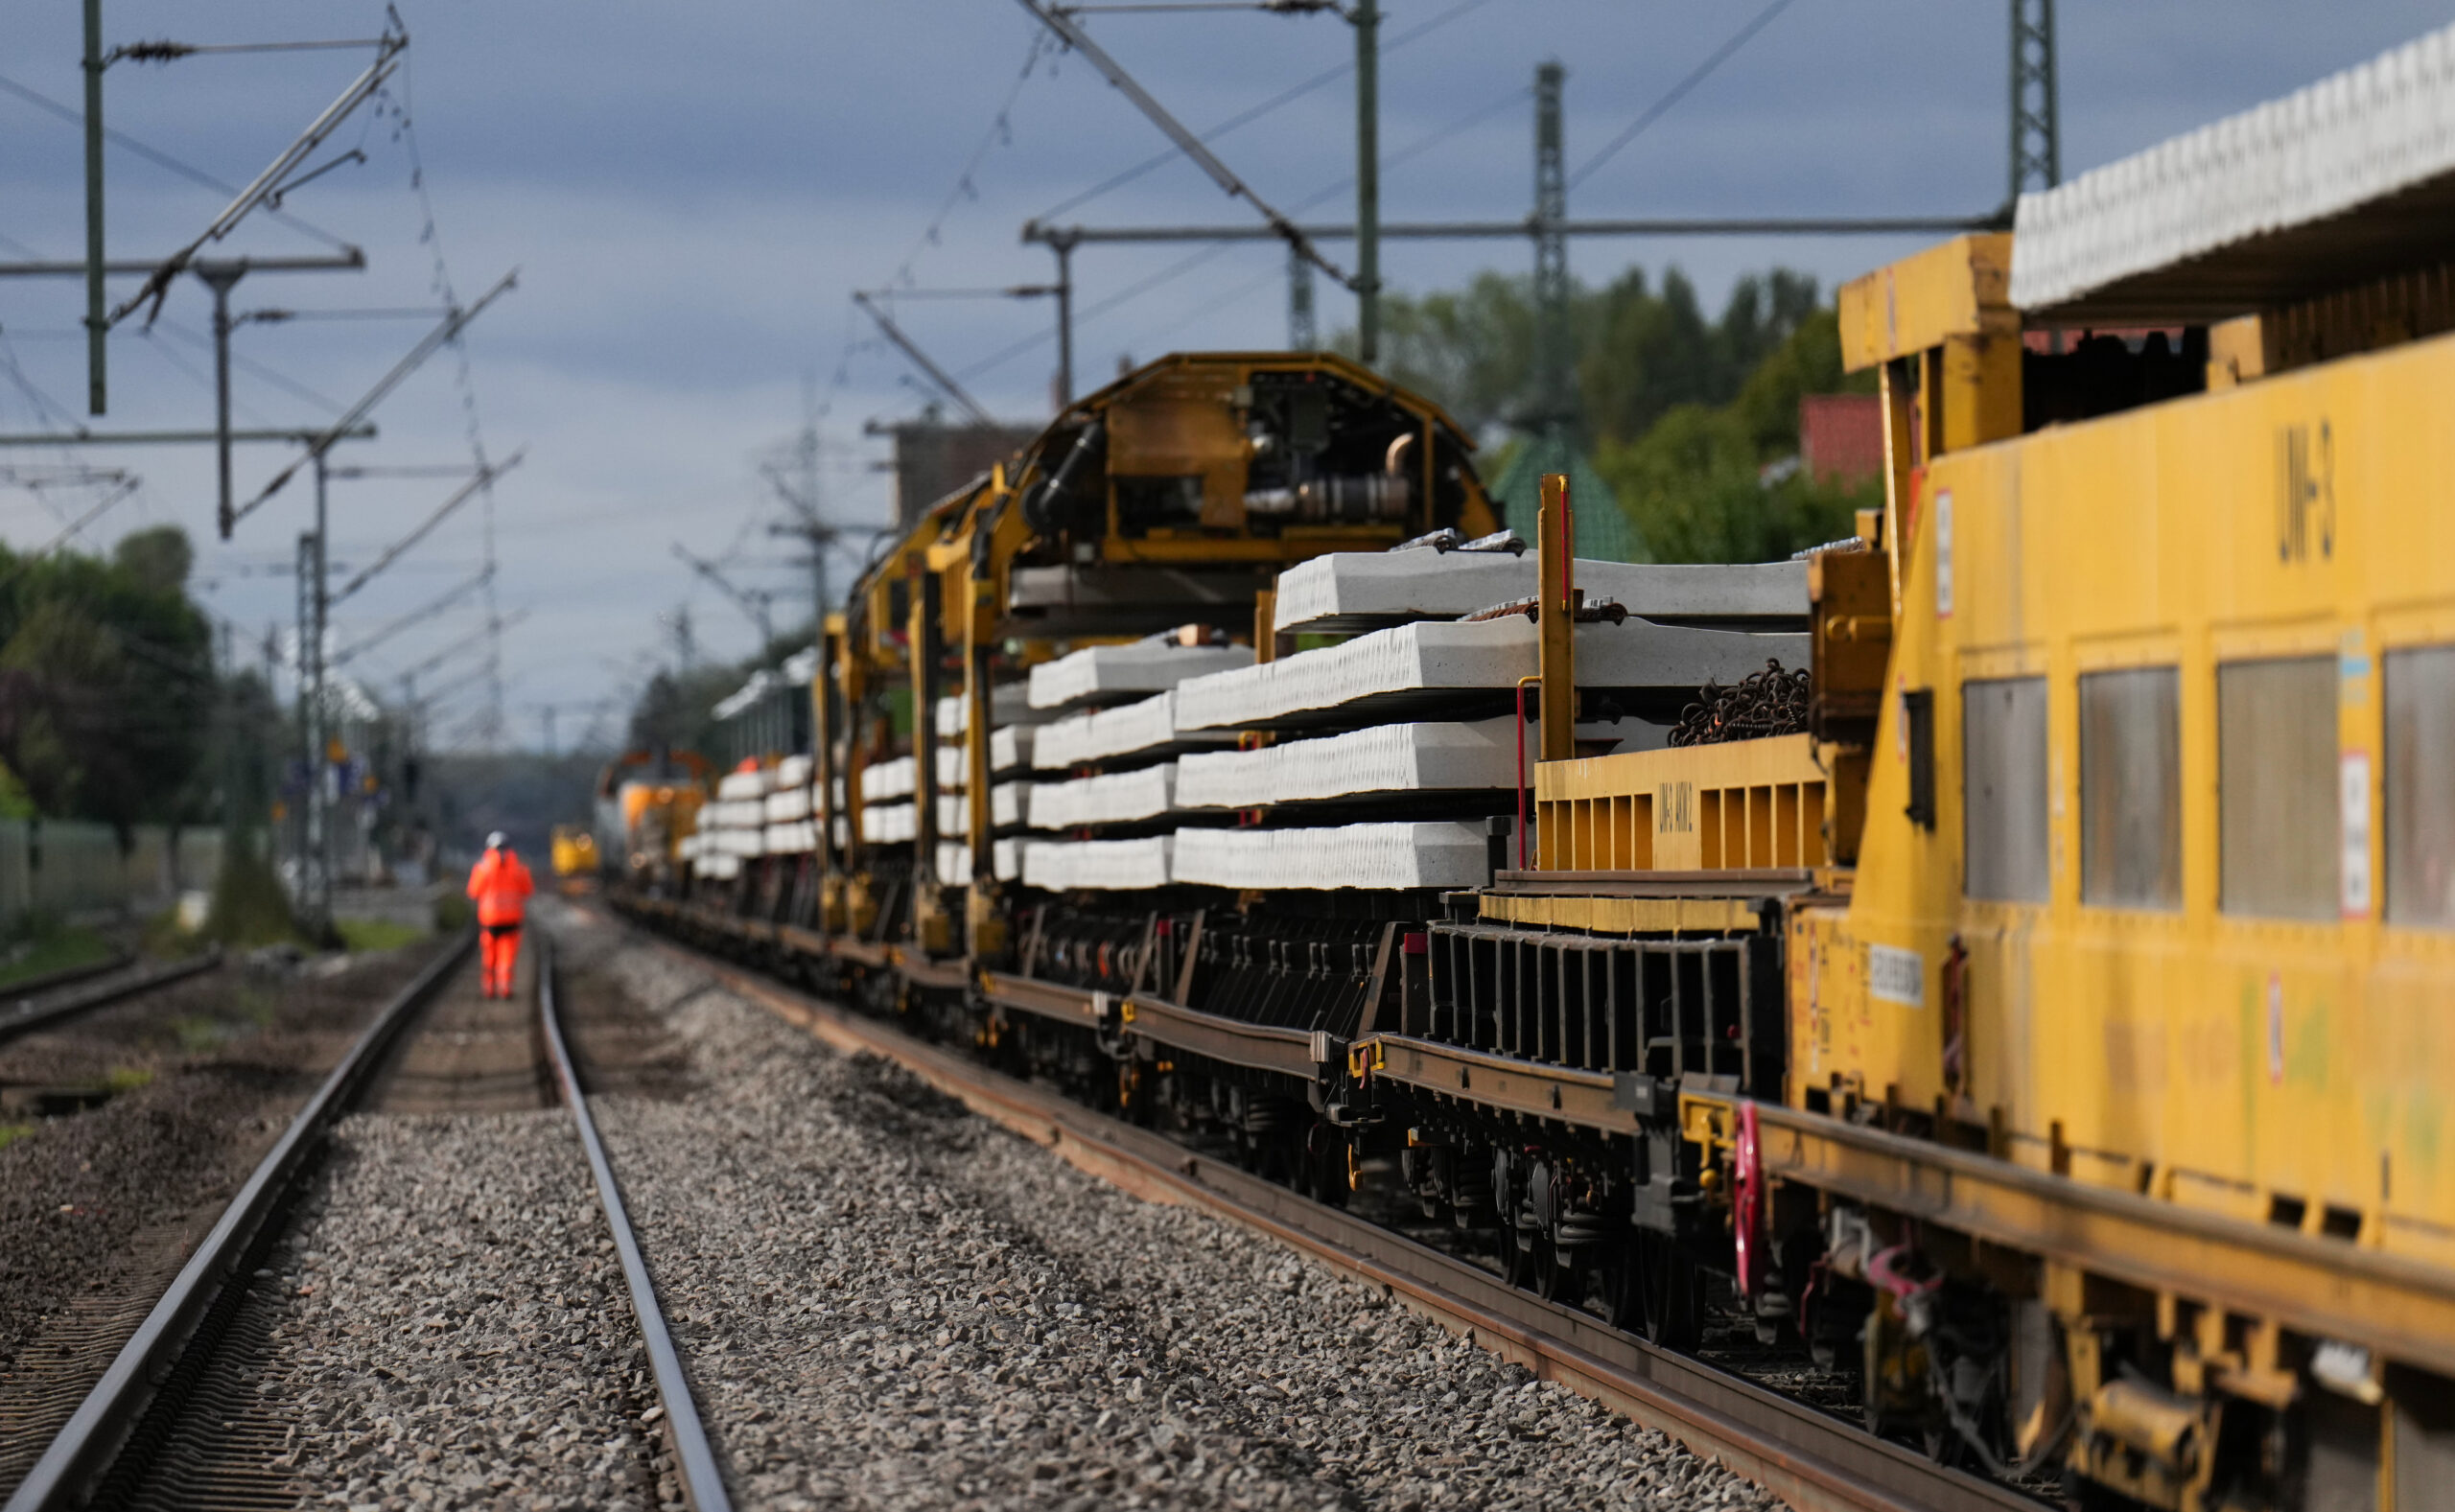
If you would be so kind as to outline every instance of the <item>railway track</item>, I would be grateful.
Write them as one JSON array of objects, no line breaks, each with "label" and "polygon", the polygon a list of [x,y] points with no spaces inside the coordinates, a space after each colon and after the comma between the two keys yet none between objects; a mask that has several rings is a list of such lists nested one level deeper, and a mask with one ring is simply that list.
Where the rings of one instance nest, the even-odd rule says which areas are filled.
[{"label": "railway track", "polygon": [[218,948],[199,956],[118,974],[130,964],[123,959],[93,968],[80,967],[35,984],[19,985],[0,1008],[0,1043],[54,1027],[101,1009],[219,968],[224,959]]},{"label": "railway track", "polygon": [[1534,1296],[1468,1263],[1346,1212],[1326,1207],[1238,1168],[869,1018],[661,938],[658,945],[714,976],[724,987],[842,1052],[877,1055],[901,1065],[980,1114],[1051,1149],[1073,1164],[1149,1200],[1193,1204],[1274,1237],[1531,1370],[1656,1429],[1772,1492],[1802,1512],[2025,1512],[2042,1504],[2018,1491],[1951,1468],[1695,1359],[1653,1347],[1578,1310]]},{"label": "railway track", "polygon": [[660,1412],[685,1499],[700,1512],[728,1508],[725,1492],[594,1122],[563,1026],[548,942],[540,932],[538,1007],[464,996],[435,1001],[472,954],[466,940],[443,951],[383,1008],[284,1132],[4,1505],[6,1512],[98,1505],[155,1504],[205,1508],[288,1506],[298,1500],[294,1418],[286,1431],[248,1371],[277,1324],[279,1284],[269,1268],[336,1128],[347,1114],[374,1105],[399,1111],[534,1108],[559,1099],[570,1107],[628,1285],[628,1299],[652,1366]]}]

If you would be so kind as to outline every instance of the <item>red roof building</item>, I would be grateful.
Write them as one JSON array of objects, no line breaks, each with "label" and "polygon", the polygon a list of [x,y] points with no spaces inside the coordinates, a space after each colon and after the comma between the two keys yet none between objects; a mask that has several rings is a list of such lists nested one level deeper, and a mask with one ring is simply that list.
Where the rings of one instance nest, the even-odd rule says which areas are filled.
[{"label": "red roof building", "polygon": [[1800,402],[1800,464],[1810,477],[1853,485],[1879,476],[1883,462],[1881,407],[1878,396],[1865,394],[1803,395]]}]

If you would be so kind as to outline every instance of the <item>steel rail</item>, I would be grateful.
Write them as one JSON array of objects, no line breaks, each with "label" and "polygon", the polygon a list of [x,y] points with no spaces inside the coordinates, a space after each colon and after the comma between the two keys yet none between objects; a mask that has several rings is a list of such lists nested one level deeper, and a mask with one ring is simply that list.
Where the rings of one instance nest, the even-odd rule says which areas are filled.
[{"label": "steel rail", "polygon": [[134,955],[115,949],[104,959],[62,967],[8,983],[0,991],[23,1004],[35,996],[128,967],[137,961]]},{"label": "steel rail", "polygon": [[[0,1015],[0,1042],[4,1042],[221,966],[224,958],[218,947],[200,956],[158,965],[130,978],[104,983],[49,1002],[37,1002],[30,995],[22,995]],[[75,968],[70,974],[57,974],[41,986],[56,987],[86,980],[128,965],[129,962],[124,957],[96,968]]]},{"label": "steel rail", "polygon": [[276,1218],[333,1125],[354,1105],[407,1025],[472,949],[474,930],[445,948],[384,1008],[357,1039],[223,1211],[219,1221],[0,1512],[53,1512],[82,1505],[152,1406],[159,1386],[192,1341],[208,1311],[239,1274],[255,1241]]},{"label": "steel rail", "polygon": [[555,993],[554,949],[549,935],[537,930],[541,1031],[564,1099],[572,1112],[622,1267],[636,1318],[648,1356],[686,1498],[695,1512],[731,1512],[730,1500],[645,1261],[562,1032]]},{"label": "steel rail", "polygon": [[1315,1256],[1503,1356],[1670,1435],[1808,1512],[2032,1512],[2042,1504],[2020,1491],[1954,1470],[1693,1358],[1654,1347],[1582,1312],[1534,1296],[1470,1264],[1188,1149],[818,998],[778,986],[669,941],[659,943],[782,1018],[842,1051],[873,1053],[894,1060],[984,1116],[1054,1150],[1076,1166],[1148,1199],[1197,1204]]}]

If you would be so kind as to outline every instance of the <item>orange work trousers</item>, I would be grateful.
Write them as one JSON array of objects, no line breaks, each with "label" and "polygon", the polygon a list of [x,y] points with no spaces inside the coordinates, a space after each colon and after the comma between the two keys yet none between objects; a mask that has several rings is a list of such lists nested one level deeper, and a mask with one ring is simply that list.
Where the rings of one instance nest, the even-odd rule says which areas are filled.
[{"label": "orange work trousers", "polygon": [[484,925],[480,931],[482,988],[483,995],[509,997],[513,990],[515,965],[519,952],[521,924]]}]

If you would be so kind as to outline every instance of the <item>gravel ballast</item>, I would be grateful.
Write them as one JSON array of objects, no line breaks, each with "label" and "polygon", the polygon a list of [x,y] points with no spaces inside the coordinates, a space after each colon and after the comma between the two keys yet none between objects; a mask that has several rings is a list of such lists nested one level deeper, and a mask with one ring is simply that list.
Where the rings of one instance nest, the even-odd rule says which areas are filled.
[{"label": "gravel ballast", "polygon": [[[0,1044],[0,1493],[13,1487],[213,1224],[229,1198],[377,1007],[412,975],[433,947],[421,945],[292,973],[265,973],[235,964]],[[31,1110],[49,1092],[102,1098],[96,1105],[49,1114]]]},{"label": "gravel ballast", "polygon": [[659,948],[599,920],[548,908],[571,960],[664,1019],[688,1049],[699,1090],[683,1102],[598,1098],[597,1114],[730,1481],[743,1503],[777,1507],[1215,1506],[1767,1506],[1766,1494],[1652,1432],[1487,1354],[1277,1244],[1194,1209],[1141,1203],[986,1122],[883,1061],[838,1056]]},{"label": "gravel ballast", "polygon": [[286,1302],[256,1377],[261,1394],[296,1427],[292,1449],[273,1468],[290,1471],[306,1505],[441,1508],[652,1507],[660,1503],[655,1397],[618,1261],[568,1112],[355,1116],[339,1127],[327,1169],[270,1264]]}]

